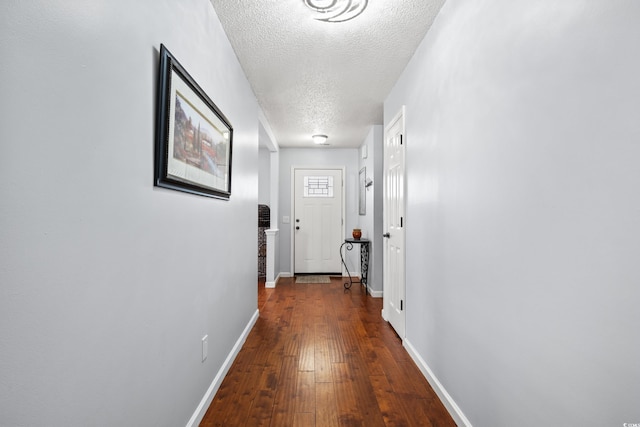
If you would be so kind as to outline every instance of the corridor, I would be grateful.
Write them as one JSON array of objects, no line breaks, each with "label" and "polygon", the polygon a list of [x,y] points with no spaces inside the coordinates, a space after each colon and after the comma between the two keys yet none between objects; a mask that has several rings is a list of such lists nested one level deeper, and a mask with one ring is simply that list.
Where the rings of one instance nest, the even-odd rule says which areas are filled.
[{"label": "corridor", "polygon": [[343,426],[456,426],[447,411],[407,353],[393,330],[381,317],[382,299],[368,297],[362,287],[354,286],[347,292],[343,287],[341,278],[332,278],[330,284],[296,284],[293,278],[281,279],[276,289],[265,289],[263,282],[259,286],[260,317],[221,386],[200,426],[316,426],[320,427]]}]

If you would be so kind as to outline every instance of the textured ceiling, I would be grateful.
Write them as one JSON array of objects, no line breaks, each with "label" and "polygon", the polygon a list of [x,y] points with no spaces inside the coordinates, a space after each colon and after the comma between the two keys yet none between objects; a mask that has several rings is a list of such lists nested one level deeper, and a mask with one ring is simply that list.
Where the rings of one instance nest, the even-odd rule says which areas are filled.
[{"label": "textured ceiling", "polygon": [[[427,31],[445,0],[368,0],[368,7],[358,16],[345,22],[326,22],[315,19],[319,15],[308,8],[303,0],[211,0],[280,147],[312,147],[311,135],[321,133],[329,136],[328,142],[330,147],[359,147],[372,124],[383,124],[383,102]],[[352,0],[355,4],[365,0]]]}]

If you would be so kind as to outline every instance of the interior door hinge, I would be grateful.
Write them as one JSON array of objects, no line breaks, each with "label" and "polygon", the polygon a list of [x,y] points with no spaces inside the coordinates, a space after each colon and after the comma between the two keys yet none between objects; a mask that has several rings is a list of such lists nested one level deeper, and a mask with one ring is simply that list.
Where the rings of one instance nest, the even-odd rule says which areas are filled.
[{"label": "interior door hinge", "polygon": [[403,217],[400,217],[400,226],[402,229],[403,225]]},{"label": "interior door hinge", "polygon": [[400,303],[400,309],[402,312],[403,308],[403,300],[401,300]]},{"label": "interior door hinge", "polygon": [[400,145],[403,145],[403,136],[404,135],[400,134]]}]

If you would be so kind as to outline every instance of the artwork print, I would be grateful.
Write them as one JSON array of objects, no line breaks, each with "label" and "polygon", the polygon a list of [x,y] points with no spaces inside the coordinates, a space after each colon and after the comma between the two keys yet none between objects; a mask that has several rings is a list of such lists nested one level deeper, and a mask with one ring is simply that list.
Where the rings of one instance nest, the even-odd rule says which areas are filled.
[{"label": "artwork print", "polygon": [[155,182],[156,186],[214,198],[229,199],[231,192],[231,174],[233,129],[228,120],[165,47],[161,45],[160,77],[159,82]]},{"label": "artwork print", "polygon": [[224,132],[211,123],[189,104],[187,100],[178,92],[176,98],[174,126],[173,159],[193,166],[216,177],[223,178],[227,168],[227,158],[228,146]]}]

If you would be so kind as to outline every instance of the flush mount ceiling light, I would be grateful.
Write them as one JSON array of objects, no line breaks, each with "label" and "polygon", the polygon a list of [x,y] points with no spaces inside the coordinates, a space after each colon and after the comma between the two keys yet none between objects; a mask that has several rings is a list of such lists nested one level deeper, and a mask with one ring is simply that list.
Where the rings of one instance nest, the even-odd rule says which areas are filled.
[{"label": "flush mount ceiling light", "polygon": [[312,136],[312,141],[313,139],[314,144],[321,145],[325,145],[328,138],[328,136],[327,135],[317,134]]},{"label": "flush mount ceiling light", "polygon": [[368,0],[303,0],[304,4],[318,15],[315,19],[320,21],[337,23],[351,20],[363,13],[368,4]]}]

